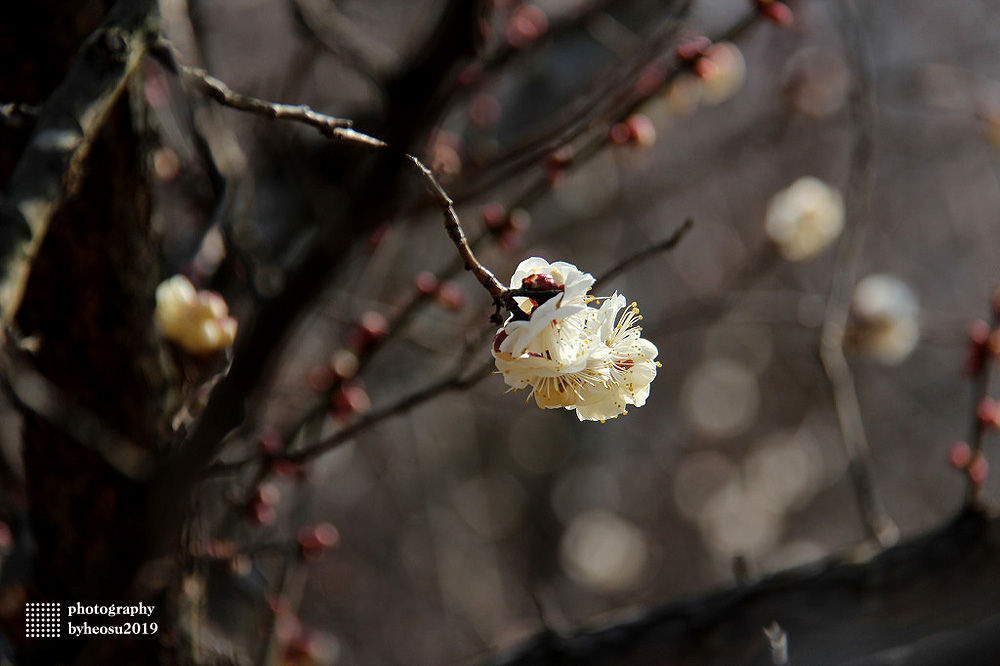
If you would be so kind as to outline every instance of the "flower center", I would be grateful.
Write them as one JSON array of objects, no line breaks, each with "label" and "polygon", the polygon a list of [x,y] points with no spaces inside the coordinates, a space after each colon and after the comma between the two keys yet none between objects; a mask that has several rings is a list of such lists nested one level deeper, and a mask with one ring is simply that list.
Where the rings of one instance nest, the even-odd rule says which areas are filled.
[{"label": "flower center", "polygon": [[558,284],[553,276],[548,274],[536,273],[523,278],[522,283],[522,289],[542,291],[564,291],[564,285]]}]

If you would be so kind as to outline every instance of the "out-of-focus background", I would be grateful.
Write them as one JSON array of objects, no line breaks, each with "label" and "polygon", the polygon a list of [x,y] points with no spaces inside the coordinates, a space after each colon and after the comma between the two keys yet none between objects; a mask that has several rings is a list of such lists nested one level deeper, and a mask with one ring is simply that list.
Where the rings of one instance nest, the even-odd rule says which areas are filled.
[{"label": "out-of-focus background", "polygon": [[[694,221],[679,243],[600,287],[637,302],[662,364],[646,405],[605,424],[578,421],[572,410],[540,410],[492,374],[466,389],[445,392],[379,422],[295,473],[266,478],[253,515],[219,536],[213,523],[223,514],[206,499],[199,534],[259,553],[213,575],[210,622],[257,654],[259,609],[289,577],[286,559],[267,550],[319,522],[335,525],[340,545],[294,574],[281,631],[305,645],[287,663],[436,665],[454,663],[551,627],[569,629],[615,610],[688,596],[824,557],[866,539],[819,341],[832,311],[870,274],[889,274],[875,298],[904,321],[879,324],[891,352],[856,331],[846,345],[870,452],[868,467],[877,498],[904,538],[938,525],[960,506],[966,480],[947,460],[951,445],[969,435],[972,388],[965,370],[969,322],[987,316],[999,276],[1000,6],[980,0],[947,2],[801,0],[788,27],[758,16],[747,0],[634,1],[539,0],[531,4],[497,0],[484,20],[486,65],[462,71],[439,105],[434,128],[416,147],[453,197],[480,259],[504,281],[526,256],[568,261],[595,275]],[[318,304],[297,330],[258,412],[222,458],[237,461],[277,433],[289,433],[334,382],[346,382],[308,437],[328,435],[461,369],[489,362],[490,298],[469,275],[453,269],[458,257],[419,181],[413,178],[403,211],[350,253]],[[247,285],[264,292],[280,281],[326,214],[348,199],[329,176],[355,168],[313,131],[189,103],[165,69],[150,62],[143,87],[156,125],[154,222],[163,237],[164,276],[182,271],[223,292],[237,317],[251,309]],[[162,3],[166,29],[185,62],[205,68],[235,90],[366,122],[380,113],[378,85],[422,49],[443,3],[431,1],[190,0]],[[764,231],[771,198],[805,175],[822,180],[846,198],[845,231],[808,261],[787,261]],[[731,43],[704,72],[675,74],[674,48],[697,35],[721,36],[735,27]],[[637,107],[617,140],[599,140],[613,129],[603,105],[648,84],[657,91]],[[206,135],[227,184],[224,205],[214,200],[192,127]],[[251,476],[238,474],[209,482],[204,498],[235,497]],[[569,167],[557,149],[572,116],[580,130]],[[16,470],[16,417],[3,418],[4,449]]]}]

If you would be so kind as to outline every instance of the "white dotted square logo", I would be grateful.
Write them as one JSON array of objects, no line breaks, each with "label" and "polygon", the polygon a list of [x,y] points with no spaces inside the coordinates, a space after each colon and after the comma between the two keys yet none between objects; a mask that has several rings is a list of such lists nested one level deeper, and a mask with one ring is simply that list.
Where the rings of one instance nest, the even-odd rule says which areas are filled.
[{"label": "white dotted square logo", "polygon": [[61,636],[61,604],[54,602],[32,602],[26,604],[26,620],[25,624],[26,638],[53,638]]}]

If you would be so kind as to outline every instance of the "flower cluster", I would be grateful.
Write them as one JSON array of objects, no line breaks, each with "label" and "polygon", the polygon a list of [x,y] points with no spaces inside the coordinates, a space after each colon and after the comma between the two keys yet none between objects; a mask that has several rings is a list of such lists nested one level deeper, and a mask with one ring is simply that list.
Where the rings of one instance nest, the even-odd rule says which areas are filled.
[{"label": "flower cluster", "polygon": [[642,406],[647,399],[650,384],[656,375],[656,346],[641,337],[640,316],[635,304],[626,305],[625,299],[617,293],[607,298],[597,298],[587,294],[596,279],[571,264],[562,262],[549,263],[540,257],[523,260],[512,277],[511,288],[519,305],[495,336],[493,350],[497,368],[507,384],[515,389],[530,388],[538,407],[575,409],[579,420],[603,420],[625,413],[628,405]]},{"label": "flower cluster", "polygon": [[188,353],[203,356],[227,348],[234,342],[237,330],[237,321],[229,316],[227,304],[218,293],[210,291],[197,291],[184,275],[176,275],[160,283],[157,287],[155,317],[157,325],[164,338],[175,343]]}]

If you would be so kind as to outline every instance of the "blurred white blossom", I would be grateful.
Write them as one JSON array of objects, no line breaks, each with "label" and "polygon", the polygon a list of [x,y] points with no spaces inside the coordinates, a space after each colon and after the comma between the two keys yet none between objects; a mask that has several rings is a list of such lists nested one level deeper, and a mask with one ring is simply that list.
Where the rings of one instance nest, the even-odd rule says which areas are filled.
[{"label": "blurred white blossom", "polygon": [[920,310],[917,298],[909,286],[899,278],[885,274],[873,274],[863,279],[856,285],[851,302],[851,317],[848,338],[854,348],[887,365],[894,365],[903,361],[916,347],[920,337],[919,315]]},{"label": "blurred white blossom", "polygon": [[709,105],[717,105],[729,99],[742,87],[746,79],[746,63],[741,51],[734,44],[727,42],[720,42],[709,47],[702,58],[698,61],[696,68],[702,83],[702,100]]},{"label": "blurred white blossom", "polygon": [[766,215],[766,233],[778,248],[783,257],[791,261],[802,261],[812,258],[824,250],[838,238],[844,226],[844,209],[843,198],[839,191],[816,178],[811,176],[801,178],[787,188],[774,195],[769,203]]},{"label": "blurred white blossom", "polygon": [[[550,263],[534,256],[522,262],[512,277],[511,288],[530,294],[517,297],[523,315],[510,317],[494,338],[493,351],[497,368],[508,385],[516,389],[530,388],[538,407],[575,409],[580,420],[605,420],[625,413],[628,405],[643,406],[649,393],[649,385],[656,376],[656,346],[640,337],[638,322],[641,318],[634,303],[625,308],[625,299],[617,293],[606,299],[598,299],[587,294],[594,281],[592,276],[565,262]],[[600,307],[593,305],[602,300]]]},{"label": "blurred white blossom", "polygon": [[210,291],[197,291],[184,275],[176,275],[157,285],[156,297],[155,321],[164,338],[175,343],[188,353],[196,355],[206,355],[227,348],[234,342],[237,330],[237,321],[229,316],[227,304],[218,293]]}]

